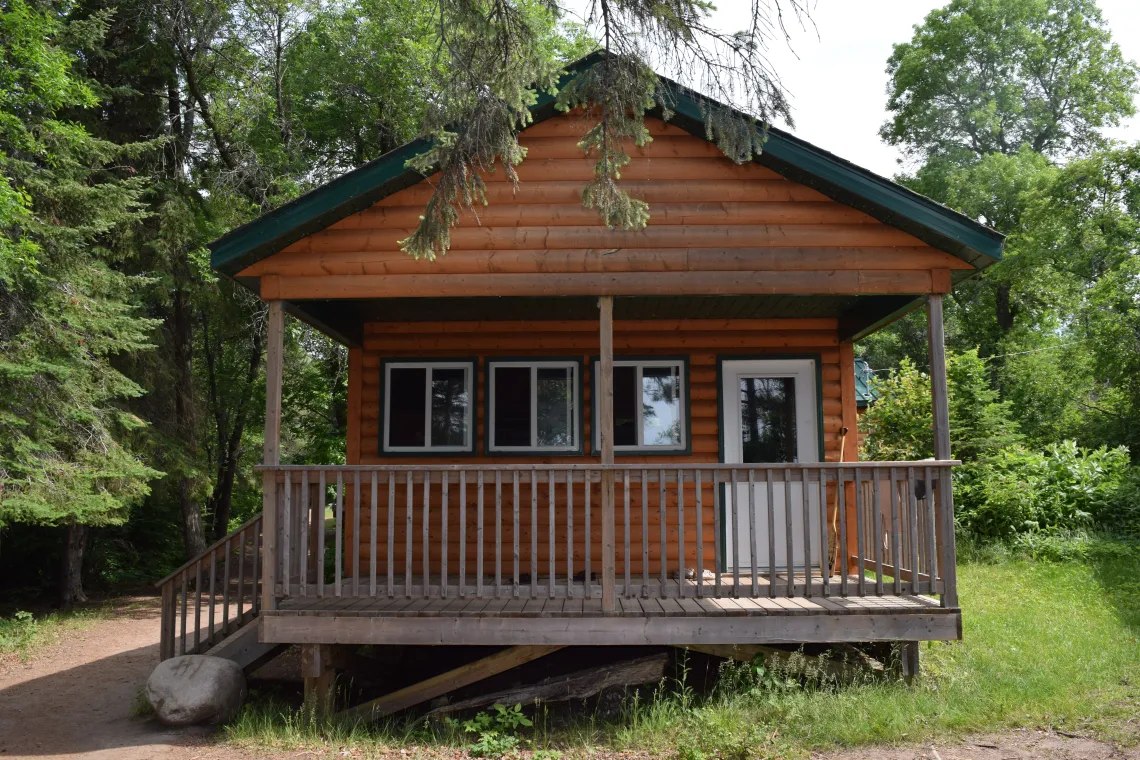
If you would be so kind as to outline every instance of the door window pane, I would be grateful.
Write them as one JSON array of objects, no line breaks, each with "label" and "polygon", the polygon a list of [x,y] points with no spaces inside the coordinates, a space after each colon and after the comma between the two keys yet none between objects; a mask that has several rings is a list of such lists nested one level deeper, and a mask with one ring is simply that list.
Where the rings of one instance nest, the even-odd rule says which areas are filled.
[{"label": "door window pane", "polygon": [[619,446],[638,446],[637,433],[637,409],[638,397],[636,385],[637,368],[633,366],[619,366],[613,367],[614,383],[614,445]]},{"label": "door window pane", "polygon": [[572,368],[548,368],[538,367],[537,372],[537,447],[567,447],[573,445],[574,384]]},{"label": "door window pane", "polygon": [[679,446],[681,442],[681,422],[679,374],[676,367],[644,367],[642,371],[642,386],[641,390],[643,441],[645,446]]},{"label": "door window pane", "polygon": [[388,407],[388,445],[394,447],[425,447],[425,419],[426,367],[392,367],[389,372]]},{"label": "door window pane", "polygon": [[530,366],[507,367],[494,367],[494,446],[531,447],[531,389],[530,385],[531,371]]},{"label": "door window pane", "polygon": [[742,449],[743,463],[764,463],[795,462],[797,457],[795,406],[795,378],[774,378],[752,377],[740,379]]},{"label": "door window pane", "polygon": [[468,407],[470,403],[465,369],[460,368],[434,368],[432,375],[431,446],[466,446],[468,441],[467,428]]}]

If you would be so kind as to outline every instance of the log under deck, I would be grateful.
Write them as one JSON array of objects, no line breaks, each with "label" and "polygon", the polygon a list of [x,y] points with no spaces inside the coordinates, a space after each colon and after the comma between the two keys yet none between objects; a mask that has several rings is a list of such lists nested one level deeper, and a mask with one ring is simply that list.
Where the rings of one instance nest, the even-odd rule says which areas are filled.
[{"label": "log under deck", "polygon": [[262,611],[260,639],[277,643],[485,645],[660,645],[952,640],[961,638],[961,610],[941,608],[938,601],[923,595],[888,595],[859,597],[619,598],[617,613],[603,614],[599,598],[430,598],[345,597],[283,599],[276,610]]}]

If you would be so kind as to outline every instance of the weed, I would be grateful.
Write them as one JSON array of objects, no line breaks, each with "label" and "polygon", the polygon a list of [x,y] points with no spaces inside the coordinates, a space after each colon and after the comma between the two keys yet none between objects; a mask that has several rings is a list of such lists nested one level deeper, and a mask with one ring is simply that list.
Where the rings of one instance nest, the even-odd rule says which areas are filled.
[{"label": "weed", "polygon": [[477,739],[468,749],[473,757],[498,758],[514,753],[522,741],[517,734],[520,727],[532,727],[533,723],[522,714],[521,703],[510,707],[500,704],[494,704],[491,711],[478,714],[471,719],[462,722],[460,726],[465,733],[477,735]]}]

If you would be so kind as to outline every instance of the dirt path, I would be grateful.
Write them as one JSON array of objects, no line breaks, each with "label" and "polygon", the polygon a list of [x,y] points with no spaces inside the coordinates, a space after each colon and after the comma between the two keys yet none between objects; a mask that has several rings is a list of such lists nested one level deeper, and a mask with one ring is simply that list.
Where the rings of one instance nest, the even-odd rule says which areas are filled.
[{"label": "dirt path", "polygon": [[[152,719],[130,715],[138,690],[157,662],[158,606],[154,600],[122,600],[110,619],[97,621],[84,630],[67,633],[61,641],[36,652],[29,662],[0,661],[0,758],[82,758],[89,760],[252,760],[256,758],[353,756],[339,748],[293,753],[252,753],[219,744],[213,731],[206,728],[169,730]],[[1058,760],[1140,760],[1138,747],[1123,751],[1102,741],[1036,731],[1013,731],[1000,734],[916,747],[869,747],[821,756],[821,760]],[[393,758],[424,757],[438,759],[447,754],[434,749],[423,752],[396,750]]]},{"label": "dirt path", "polygon": [[155,600],[123,599],[110,619],[96,621],[84,629],[66,633],[60,641],[34,653],[29,662],[0,661],[0,757],[52,758],[73,757],[125,760],[212,758],[227,760],[248,757],[243,753],[211,744],[209,732],[202,729],[180,730],[165,729],[155,720],[131,716],[137,691],[157,662],[158,606]]}]

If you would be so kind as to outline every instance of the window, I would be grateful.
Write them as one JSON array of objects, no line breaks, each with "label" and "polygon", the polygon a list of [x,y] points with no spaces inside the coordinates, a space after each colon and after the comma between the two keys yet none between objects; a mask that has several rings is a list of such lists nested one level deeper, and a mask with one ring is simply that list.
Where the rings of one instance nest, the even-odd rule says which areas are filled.
[{"label": "window", "polygon": [[[680,451],[686,448],[686,420],[685,361],[677,359],[619,360],[614,360],[614,451]],[[594,403],[594,446],[600,448],[598,417],[598,404]],[[599,364],[595,361],[593,374],[596,390]]]},{"label": "window", "polygon": [[472,452],[473,361],[450,361],[428,362],[395,361],[384,363],[384,372],[382,450],[387,453],[444,452]]},{"label": "window", "polygon": [[580,450],[579,362],[575,361],[510,361],[488,362],[489,402],[489,451],[519,451],[576,452]]}]

